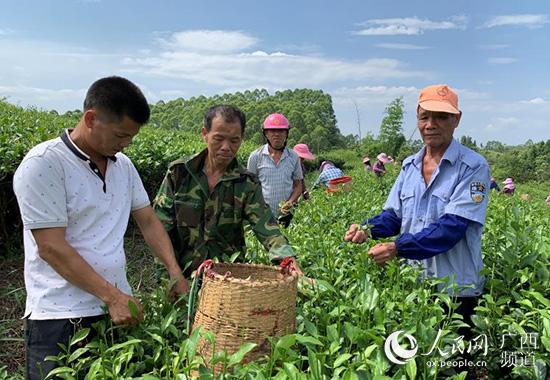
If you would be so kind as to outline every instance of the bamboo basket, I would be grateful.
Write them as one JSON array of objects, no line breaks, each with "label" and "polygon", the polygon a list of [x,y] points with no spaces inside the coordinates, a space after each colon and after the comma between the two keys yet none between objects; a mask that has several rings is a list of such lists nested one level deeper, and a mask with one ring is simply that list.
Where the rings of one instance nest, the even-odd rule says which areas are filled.
[{"label": "bamboo basket", "polygon": [[[295,272],[283,273],[280,267],[262,265],[246,264],[213,263],[203,274],[203,281],[193,327],[201,326],[203,331],[212,331],[216,339],[214,348],[206,339],[201,338],[198,345],[198,351],[208,363],[214,352],[225,351],[230,355],[237,351],[243,343],[254,343],[258,345],[245,357],[244,362],[252,361],[270,354],[271,349],[268,337],[282,336],[294,332],[296,323],[296,301],[298,276]],[[215,371],[219,370],[216,365]]]}]

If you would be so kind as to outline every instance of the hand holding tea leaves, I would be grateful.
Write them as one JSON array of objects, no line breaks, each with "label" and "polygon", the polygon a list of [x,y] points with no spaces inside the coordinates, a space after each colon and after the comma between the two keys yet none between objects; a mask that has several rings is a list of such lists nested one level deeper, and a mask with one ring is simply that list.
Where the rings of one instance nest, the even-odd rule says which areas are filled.
[{"label": "hand holding tea leaves", "polygon": [[115,325],[129,325],[131,326],[136,325],[143,320],[143,309],[141,303],[135,298],[120,291],[112,298],[106,302],[107,307],[112,320]]},{"label": "hand holding tea leaves", "polygon": [[367,240],[368,236],[368,230],[366,230],[361,226],[357,224],[352,224],[349,228],[347,232],[345,233],[344,240],[346,241],[350,241],[353,243],[359,244],[363,243]]},{"label": "hand holding tea leaves", "polygon": [[377,244],[371,248],[368,252],[369,256],[374,259],[375,262],[379,265],[384,265],[388,261],[396,257],[397,255],[397,250],[395,242],[389,242],[387,243],[381,243]]},{"label": "hand holding tea leaves", "polygon": [[280,204],[280,210],[282,214],[288,214],[292,209],[294,205],[293,203],[288,201],[284,202],[282,201]]},{"label": "hand holding tea leaves", "polygon": [[188,294],[190,289],[188,281],[181,272],[174,274],[170,274],[170,279],[168,295],[169,299],[175,300],[181,295]]}]

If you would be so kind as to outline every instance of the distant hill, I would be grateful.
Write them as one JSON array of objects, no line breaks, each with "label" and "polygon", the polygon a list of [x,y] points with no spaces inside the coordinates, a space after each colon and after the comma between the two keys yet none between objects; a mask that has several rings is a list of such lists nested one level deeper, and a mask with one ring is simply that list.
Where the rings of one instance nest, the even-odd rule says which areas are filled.
[{"label": "distant hill", "polygon": [[166,102],[160,101],[152,106],[152,115],[150,124],[161,127],[187,130],[199,133],[202,126],[202,121],[205,110],[214,105],[221,104],[232,104],[244,111],[247,117],[246,138],[255,144],[263,144],[262,126],[264,118],[273,113],[282,113],[288,118],[292,128],[289,135],[288,145],[292,146],[297,143],[307,143],[314,153],[347,146],[345,140],[337,127],[337,123],[332,105],[331,96],[319,90],[303,89],[280,91],[271,95],[264,89],[257,89],[252,91],[239,92],[232,94],[217,95],[210,97],[201,96],[188,99],[181,98]]}]

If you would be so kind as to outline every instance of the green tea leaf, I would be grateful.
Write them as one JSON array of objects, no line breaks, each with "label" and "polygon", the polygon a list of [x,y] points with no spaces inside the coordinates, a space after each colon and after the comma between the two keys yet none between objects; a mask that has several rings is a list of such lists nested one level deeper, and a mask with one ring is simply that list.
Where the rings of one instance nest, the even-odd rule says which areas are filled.
[{"label": "green tea leaf", "polygon": [[254,349],[257,345],[258,344],[252,343],[244,343],[240,348],[238,351],[231,355],[229,357],[228,367],[234,366],[236,364],[241,362],[248,353]]},{"label": "green tea leaf", "polygon": [[130,298],[128,301],[128,307],[130,311],[132,317],[137,319],[139,315],[139,310],[136,304]]},{"label": "green tea leaf", "polygon": [[73,346],[77,343],[83,340],[87,337],[90,332],[90,328],[84,328],[80,330],[71,338],[69,345],[70,346],[72,347]]}]

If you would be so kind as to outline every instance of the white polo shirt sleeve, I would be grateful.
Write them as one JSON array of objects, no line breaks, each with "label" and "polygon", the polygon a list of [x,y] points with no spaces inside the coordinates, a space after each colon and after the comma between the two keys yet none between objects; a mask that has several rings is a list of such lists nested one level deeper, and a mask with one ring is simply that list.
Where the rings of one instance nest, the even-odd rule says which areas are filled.
[{"label": "white polo shirt sleeve", "polygon": [[488,203],[488,198],[490,182],[490,174],[488,164],[482,164],[475,168],[468,167],[463,177],[454,190],[450,197],[449,203],[445,206],[445,213],[457,215],[480,224],[484,226]]},{"label": "white polo shirt sleeve", "polygon": [[141,179],[137,170],[129,158],[125,157],[129,166],[130,170],[130,176],[132,183],[132,197],[131,210],[134,211],[146,207],[150,205],[150,201]]},{"label": "white polo shirt sleeve", "polygon": [[23,161],[14,175],[13,184],[14,191],[16,195],[23,221],[24,229],[28,230],[45,228],[66,227],[68,222],[67,210],[66,206],[67,202],[66,192],[64,184],[64,173],[61,167],[43,156],[30,157]]}]

